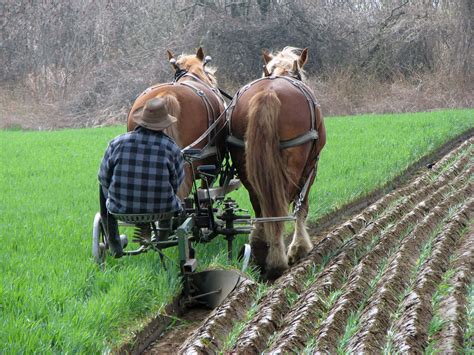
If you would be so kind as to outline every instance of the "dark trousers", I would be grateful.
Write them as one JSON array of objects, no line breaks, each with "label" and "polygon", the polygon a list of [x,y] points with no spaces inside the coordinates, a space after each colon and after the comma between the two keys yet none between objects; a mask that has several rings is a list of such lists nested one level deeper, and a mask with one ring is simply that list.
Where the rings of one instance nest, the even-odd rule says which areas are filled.
[{"label": "dark trousers", "polygon": [[100,211],[101,217],[105,227],[106,231],[107,237],[111,239],[119,240],[118,223],[116,219],[113,215],[108,212],[106,205],[106,198],[103,189],[101,185],[99,185],[99,191]]}]

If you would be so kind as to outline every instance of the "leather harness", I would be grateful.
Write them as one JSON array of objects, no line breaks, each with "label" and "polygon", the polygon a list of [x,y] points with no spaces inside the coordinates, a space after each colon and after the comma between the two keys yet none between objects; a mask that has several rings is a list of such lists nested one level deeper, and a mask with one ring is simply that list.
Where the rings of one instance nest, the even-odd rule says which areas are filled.
[{"label": "leather harness", "polygon": [[[297,88],[306,98],[310,111],[310,130],[292,139],[280,141],[280,149],[285,149],[297,146],[313,141],[313,149],[315,149],[317,140],[319,136],[316,127],[316,109],[319,105],[311,89],[301,81],[291,77],[283,76],[269,76],[254,81],[241,88],[234,98],[227,110],[228,135],[225,141],[230,145],[240,148],[245,149],[245,141],[233,135],[231,121],[233,112],[238,100],[250,87],[258,82],[265,80],[270,80],[281,79],[285,80]],[[294,199],[293,212],[292,216],[280,217],[257,218],[254,222],[270,222],[280,220],[294,220],[299,212],[303,201],[308,193],[310,184],[312,177],[316,175],[319,158],[318,154],[309,165],[313,167],[306,173],[306,177],[299,181],[300,190],[298,196]]]},{"label": "leather harness", "polygon": [[[207,143],[197,158],[204,159],[211,156],[218,155],[217,147],[213,143],[214,139],[217,134],[217,119],[219,118],[215,111],[213,106],[208,96],[196,83],[204,86],[213,92],[220,103],[226,108],[226,103],[222,97],[219,89],[213,87],[208,84],[196,76],[186,71],[183,71],[176,75],[173,82],[158,84],[147,88],[139,97],[144,95],[152,90],[162,87],[169,86],[184,86],[192,90],[196,95],[200,97],[203,103],[206,108],[208,120],[208,125],[209,129],[200,137],[190,145],[188,147],[193,146],[204,140],[207,136]],[[185,77],[189,77],[193,79],[193,81],[186,81],[180,82],[179,80]]]}]

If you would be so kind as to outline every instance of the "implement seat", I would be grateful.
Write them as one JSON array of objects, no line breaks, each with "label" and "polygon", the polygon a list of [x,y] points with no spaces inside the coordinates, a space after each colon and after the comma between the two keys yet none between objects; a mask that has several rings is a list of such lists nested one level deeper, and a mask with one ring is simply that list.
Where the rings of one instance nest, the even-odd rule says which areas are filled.
[{"label": "implement seat", "polygon": [[167,212],[169,213],[164,213],[142,214],[121,214],[111,213],[116,219],[130,225],[141,224],[151,223],[156,222],[162,220],[168,220],[172,218],[175,214],[175,212]]}]

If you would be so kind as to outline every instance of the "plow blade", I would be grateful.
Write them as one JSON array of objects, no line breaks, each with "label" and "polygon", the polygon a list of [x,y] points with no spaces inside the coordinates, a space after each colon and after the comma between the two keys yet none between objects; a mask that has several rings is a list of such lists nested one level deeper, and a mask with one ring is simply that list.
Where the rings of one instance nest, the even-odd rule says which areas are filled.
[{"label": "plow blade", "polygon": [[220,305],[222,302],[246,277],[236,271],[230,270],[209,270],[189,275],[193,289],[193,293],[191,297],[191,303],[198,303],[206,306],[210,308],[214,308]]}]

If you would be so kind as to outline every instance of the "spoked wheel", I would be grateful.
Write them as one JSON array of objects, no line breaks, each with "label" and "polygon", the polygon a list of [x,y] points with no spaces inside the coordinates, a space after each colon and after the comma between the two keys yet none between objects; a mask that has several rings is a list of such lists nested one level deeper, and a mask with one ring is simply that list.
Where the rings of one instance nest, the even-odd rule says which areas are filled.
[{"label": "spoked wheel", "polygon": [[242,266],[241,271],[244,272],[247,268],[249,265],[251,254],[251,246],[248,244],[244,244],[243,249],[242,262]]},{"label": "spoked wheel", "polygon": [[92,252],[94,258],[97,263],[101,265],[105,262],[106,253],[108,247],[103,227],[100,213],[98,212],[95,216],[93,224]]}]

